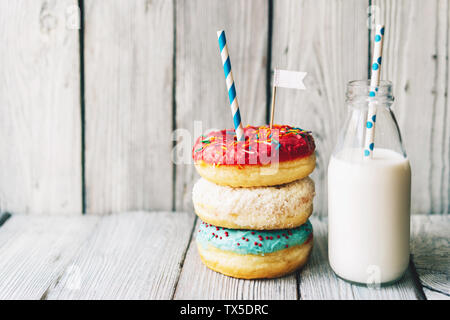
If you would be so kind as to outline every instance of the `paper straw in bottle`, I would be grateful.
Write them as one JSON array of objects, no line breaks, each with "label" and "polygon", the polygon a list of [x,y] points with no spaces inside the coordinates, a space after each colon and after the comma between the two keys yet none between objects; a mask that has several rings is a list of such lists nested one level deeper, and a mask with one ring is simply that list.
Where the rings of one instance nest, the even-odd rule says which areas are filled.
[{"label": "paper straw in bottle", "polygon": [[220,49],[224,72],[225,76],[229,99],[231,109],[233,118],[235,132],[238,141],[245,141],[244,132],[241,119],[234,81],[232,73],[230,60],[227,47],[225,34],[224,30],[219,30],[221,31],[217,31],[218,40]]},{"label": "paper straw in bottle", "polygon": [[[377,25],[373,44],[374,48],[372,59],[371,69],[370,88],[369,97],[373,98],[377,95],[378,87],[380,83],[380,75],[382,58],[382,54],[384,35],[384,31],[385,29],[383,25]],[[372,159],[373,155],[374,145],[375,132],[376,114],[376,103],[369,101],[368,112],[366,124],[366,131],[364,149],[364,159]]]}]

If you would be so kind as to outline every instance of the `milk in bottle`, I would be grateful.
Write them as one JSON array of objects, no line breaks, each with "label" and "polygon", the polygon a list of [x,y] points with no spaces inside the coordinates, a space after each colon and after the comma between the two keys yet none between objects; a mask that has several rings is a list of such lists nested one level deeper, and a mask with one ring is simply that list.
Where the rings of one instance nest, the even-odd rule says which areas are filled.
[{"label": "milk in bottle", "polygon": [[393,282],[401,277],[407,268],[409,261],[410,217],[411,170],[409,161],[402,145],[400,133],[393,113],[390,108],[393,102],[391,82],[381,81],[376,100],[371,99],[371,104],[376,106],[375,146],[371,160],[364,157],[364,138],[368,104],[369,84],[364,81],[354,81],[349,83],[347,93],[348,117],[329,163],[328,172],[329,257],[330,264],[335,273],[342,278],[354,282],[366,284],[377,284]]}]

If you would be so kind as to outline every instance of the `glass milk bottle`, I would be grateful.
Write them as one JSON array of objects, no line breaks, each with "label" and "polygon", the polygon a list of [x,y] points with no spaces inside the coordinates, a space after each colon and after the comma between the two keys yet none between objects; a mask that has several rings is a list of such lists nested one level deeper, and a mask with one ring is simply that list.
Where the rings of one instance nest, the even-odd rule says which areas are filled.
[{"label": "glass milk bottle", "polygon": [[[350,81],[347,87],[347,99],[348,115],[329,163],[328,172],[329,254],[329,261],[332,268],[339,277],[352,282],[373,285],[391,283],[401,278],[409,265],[410,213],[411,173],[409,161],[402,143],[400,132],[394,115],[391,109],[394,99],[392,92],[392,83],[388,81],[381,81],[375,98],[370,98],[370,107],[376,109],[376,116],[368,122],[369,95],[370,87],[368,81]],[[365,136],[368,129],[374,129],[374,145],[369,146],[373,151],[373,158],[368,157],[365,147]]]}]

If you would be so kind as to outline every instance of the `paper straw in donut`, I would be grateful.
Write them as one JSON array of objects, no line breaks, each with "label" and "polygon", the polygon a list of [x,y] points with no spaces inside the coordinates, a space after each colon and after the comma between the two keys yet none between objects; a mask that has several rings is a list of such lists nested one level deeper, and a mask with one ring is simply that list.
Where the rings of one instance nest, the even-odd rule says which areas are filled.
[{"label": "paper straw in donut", "polygon": [[245,141],[244,131],[242,124],[236,92],[235,85],[232,73],[230,59],[228,52],[225,34],[225,30],[218,30],[217,33],[223,66],[225,76],[229,99],[230,104],[233,118],[235,132],[238,141]]},{"label": "paper straw in donut", "polygon": [[[382,54],[384,35],[385,30],[384,25],[377,25],[374,40],[374,48],[372,60],[371,71],[370,88],[369,97],[371,98],[375,97],[377,93],[380,80],[381,65],[382,59]],[[368,112],[366,124],[366,131],[364,149],[364,159],[372,159],[373,155],[374,145],[375,132],[376,112],[376,104],[369,102]]]},{"label": "paper straw in donut", "polygon": [[298,89],[302,89],[302,90],[306,89],[305,84],[304,86],[303,80],[307,73],[305,72],[290,71],[286,70],[274,69],[273,87],[272,96],[271,112],[270,125],[270,129],[272,129],[274,117],[275,104],[276,96],[276,88],[279,87]]}]

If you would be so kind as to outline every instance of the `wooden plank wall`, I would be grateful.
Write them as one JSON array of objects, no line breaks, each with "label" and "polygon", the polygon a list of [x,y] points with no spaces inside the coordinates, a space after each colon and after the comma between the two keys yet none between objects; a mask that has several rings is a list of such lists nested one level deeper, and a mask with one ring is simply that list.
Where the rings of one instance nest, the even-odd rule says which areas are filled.
[{"label": "wooden plank wall", "polygon": [[398,120],[407,153],[410,159],[412,168],[412,189],[413,199],[412,208],[414,212],[449,213],[450,197],[449,181],[450,177],[450,116],[448,100],[449,78],[449,16],[450,10],[449,1],[437,0],[426,1],[414,0],[391,1],[387,0],[380,1],[376,0],[373,5],[379,9],[380,21],[389,26],[386,36],[384,55],[383,77],[393,81],[396,101],[393,108]]},{"label": "wooden plank wall", "polygon": [[[293,124],[313,130],[318,146],[318,166],[313,175],[317,189],[315,205],[317,214],[326,216],[326,167],[345,113],[344,100],[346,81],[367,78],[370,53],[370,32],[367,14],[370,5],[376,18],[387,25],[383,78],[394,81],[396,102],[394,107],[413,168],[413,194],[412,213],[448,213],[450,205],[449,184],[450,180],[450,113],[448,109],[449,73],[449,32],[450,0],[401,0],[397,1],[377,0],[284,0],[221,1],[196,0],[112,1],[76,0],[53,1],[9,0],[0,2],[0,38],[3,48],[0,52],[0,167],[0,209],[16,213],[101,214],[132,210],[191,210],[190,191],[198,176],[186,160],[193,138],[203,129],[233,127],[215,31],[222,28],[227,31],[229,48],[244,124],[262,124],[268,121],[271,74],[274,67],[307,71],[306,91],[278,90],[276,122]],[[67,26],[77,5],[81,7],[82,30]],[[188,148],[171,151],[174,146],[179,146],[188,140]]]},{"label": "wooden plank wall", "polygon": [[171,1],[162,0],[152,1],[105,1],[85,0],[85,36],[84,43],[85,65],[85,133],[86,213],[103,214],[131,210],[169,209],[172,205],[172,190],[173,186],[172,165],[170,160],[172,123],[173,47],[173,5]]},{"label": "wooden plank wall", "polygon": [[74,0],[52,1],[20,0],[0,1],[0,71],[0,209],[20,213],[55,214],[78,214],[82,208],[81,151],[79,31],[70,25],[67,14],[78,3]]}]

